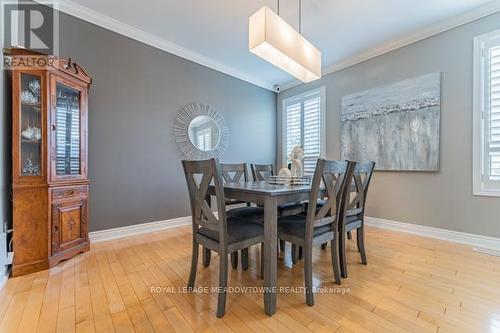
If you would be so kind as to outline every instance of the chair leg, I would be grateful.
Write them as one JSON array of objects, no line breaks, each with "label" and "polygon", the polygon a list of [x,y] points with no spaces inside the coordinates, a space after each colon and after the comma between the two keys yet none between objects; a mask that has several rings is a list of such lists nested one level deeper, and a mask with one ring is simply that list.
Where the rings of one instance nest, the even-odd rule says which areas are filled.
[{"label": "chair leg", "polygon": [[323,243],[321,246],[322,251],[323,250],[326,250],[327,246],[327,243]]},{"label": "chair leg", "polygon": [[331,242],[331,252],[332,264],[333,270],[334,280],[337,284],[341,284],[341,275],[340,270],[341,272],[339,261],[338,232],[334,237]]},{"label": "chair leg", "polygon": [[222,318],[225,313],[226,302],[227,288],[228,264],[228,260],[227,253],[220,253],[220,261],[219,284],[219,292],[218,296],[217,315],[218,318]]},{"label": "chair leg", "polygon": [[347,233],[347,237],[350,241],[352,238],[352,232],[350,231],[348,232]]},{"label": "chair leg", "polygon": [[279,248],[281,252],[284,252],[285,250],[285,241],[283,240],[279,240]]},{"label": "chair leg", "polygon": [[207,248],[203,247],[203,265],[204,267],[208,267],[210,265],[211,257],[211,250]]},{"label": "chair leg", "polygon": [[231,265],[233,269],[237,269],[238,265],[238,252],[232,252],[230,255],[231,261]]},{"label": "chair leg", "polygon": [[298,256],[298,260],[302,260],[303,258],[303,247],[301,246],[299,246]]},{"label": "chair leg", "polygon": [[314,305],[313,283],[312,276],[312,244],[307,244],[306,242],[304,251],[305,256],[304,261],[304,276],[306,292],[306,301],[307,305],[312,306]]},{"label": "chair leg", "polygon": [[245,248],[241,250],[241,264],[243,272],[248,270],[248,253],[249,249],[247,248]]},{"label": "chair leg", "polygon": [[366,254],[364,236],[364,225],[356,230],[357,242],[358,249],[361,257],[361,260],[362,264],[367,265],[367,261]]},{"label": "chair leg", "polygon": [[194,288],[194,285],[196,277],[198,261],[199,251],[199,245],[197,242],[193,240],[192,256],[191,265],[188,283],[188,289],[191,290]]},{"label": "chair leg", "polygon": [[339,252],[340,264],[341,274],[342,278],[346,278],[348,277],[347,270],[346,249],[346,234],[345,232],[341,232],[340,234],[339,232],[339,243],[338,241],[339,248]]},{"label": "chair leg", "polygon": [[298,260],[298,255],[297,246],[294,244],[292,244],[291,247],[291,253],[292,263],[293,265],[297,264]]},{"label": "chair leg", "polygon": [[263,279],[264,277],[264,247],[264,243],[261,243],[261,250],[260,248],[261,254],[261,260],[260,265],[261,263],[260,278]]}]

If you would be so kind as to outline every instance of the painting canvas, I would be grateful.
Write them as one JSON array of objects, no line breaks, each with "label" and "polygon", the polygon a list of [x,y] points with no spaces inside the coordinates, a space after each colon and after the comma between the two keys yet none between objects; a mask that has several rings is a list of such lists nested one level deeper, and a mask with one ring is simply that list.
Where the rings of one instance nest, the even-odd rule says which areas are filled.
[{"label": "painting canvas", "polygon": [[349,95],[342,98],[341,131],[341,150],[342,158],[357,161],[376,161],[376,170],[415,171],[439,171],[440,125],[440,99],[441,73],[433,73],[381,87]]}]

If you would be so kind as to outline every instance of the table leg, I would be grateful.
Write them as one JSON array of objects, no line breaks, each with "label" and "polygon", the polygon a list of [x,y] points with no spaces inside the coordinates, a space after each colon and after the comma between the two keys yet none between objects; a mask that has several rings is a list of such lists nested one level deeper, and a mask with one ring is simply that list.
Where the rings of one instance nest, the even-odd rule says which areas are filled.
[{"label": "table leg", "polygon": [[265,209],[264,216],[264,235],[265,239],[264,254],[264,285],[266,289],[264,296],[264,303],[265,313],[270,316],[274,314],[276,310],[277,292],[277,203],[275,197],[269,196],[265,198],[264,209]]}]

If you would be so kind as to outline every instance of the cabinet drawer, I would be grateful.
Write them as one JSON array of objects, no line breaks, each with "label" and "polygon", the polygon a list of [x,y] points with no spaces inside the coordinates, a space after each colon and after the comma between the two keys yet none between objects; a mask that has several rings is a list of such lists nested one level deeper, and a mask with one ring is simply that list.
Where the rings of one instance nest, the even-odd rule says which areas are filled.
[{"label": "cabinet drawer", "polygon": [[69,187],[53,189],[51,191],[51,195],[52,201],[60,200],[78,197],[86,197],[87,195],[88,190],[88,186],[80,186],[76,187]]}]

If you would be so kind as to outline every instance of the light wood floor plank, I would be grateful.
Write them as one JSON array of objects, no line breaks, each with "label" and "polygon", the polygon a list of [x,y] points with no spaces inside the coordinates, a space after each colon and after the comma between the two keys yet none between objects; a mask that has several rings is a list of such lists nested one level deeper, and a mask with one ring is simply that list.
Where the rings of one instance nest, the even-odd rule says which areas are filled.
[{"label": "light wood floor plank", "polygon": [[46,287],[48,279],[48,272],[47,271],[40,273],[33,283],[23,314],[18,331],[24,333],[36,332],[37,326],[45,292]]},{"label": "light wood floor plank", "polygon": [[14,295],[8,307],[3,320],[0,326],[0,332],[16,332],[20,324],[21,319],[30,293],[29,291],[24,291],[26,292],[21,292]]}]

